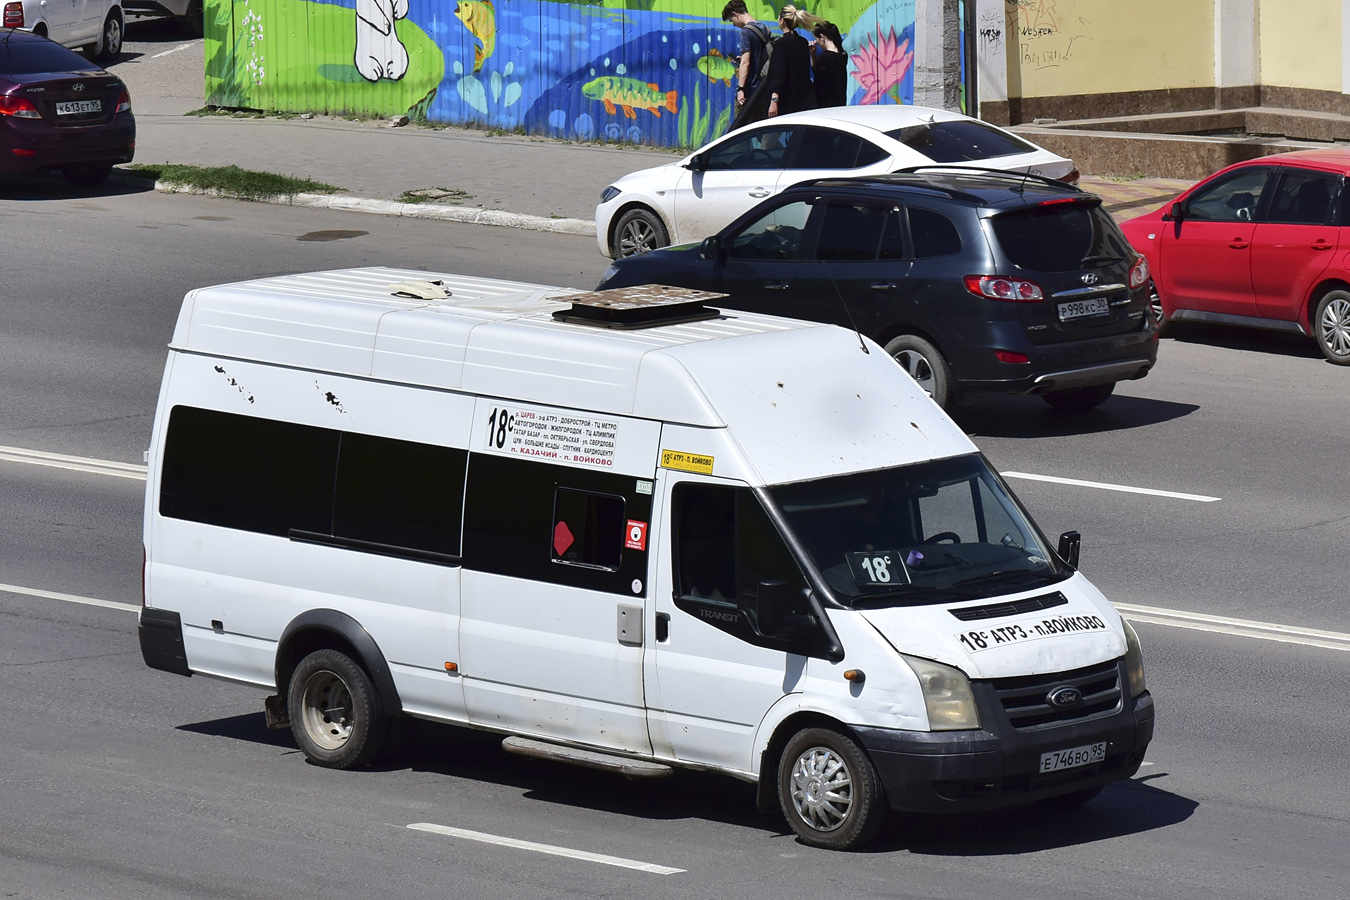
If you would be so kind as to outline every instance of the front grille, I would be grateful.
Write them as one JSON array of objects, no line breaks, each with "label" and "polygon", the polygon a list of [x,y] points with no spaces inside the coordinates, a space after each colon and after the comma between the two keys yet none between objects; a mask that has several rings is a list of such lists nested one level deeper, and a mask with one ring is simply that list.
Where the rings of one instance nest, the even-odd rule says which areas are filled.
[{"label": "front grille", "polygon": [[[1076,722],[1115,712],[1119,709],[1122,697],[1118,662],[1113,660],[1072,671],[1042,675],[994,679],[991,683],[1012,726],[1020,730]],[[1079,690],[1083,700],[1071,707],[1057,708],[1047,702],[1047,693],[1060,686],[1072,686]]]},{"label": "front grille", "polygon": [[971,621],[1001,617],[1041,610],[1067,604],[1067,599],[1060,591],[1048,594],[1005,603],[961,608],[947,610],[960,621]]}]

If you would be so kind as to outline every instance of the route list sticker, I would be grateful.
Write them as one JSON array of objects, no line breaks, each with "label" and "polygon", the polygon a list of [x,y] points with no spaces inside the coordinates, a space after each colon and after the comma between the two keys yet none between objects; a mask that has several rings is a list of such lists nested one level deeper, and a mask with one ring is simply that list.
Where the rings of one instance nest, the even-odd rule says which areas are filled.
[{"label": "route list sticker", "polygon": [[705,474],[713,474],[714,456],[662,449],[660,464],[662,468]]},{"label": "route list sticker", "polygon": [[612,469],[615,465],[619,438],[620,422],[613,418],[595,417],[568,411],[550,411],[504,406],[490,407],[490,413],[484,425],[487,430],[486,448],[497,452],[549,461],[568,463],[599,469]]}]

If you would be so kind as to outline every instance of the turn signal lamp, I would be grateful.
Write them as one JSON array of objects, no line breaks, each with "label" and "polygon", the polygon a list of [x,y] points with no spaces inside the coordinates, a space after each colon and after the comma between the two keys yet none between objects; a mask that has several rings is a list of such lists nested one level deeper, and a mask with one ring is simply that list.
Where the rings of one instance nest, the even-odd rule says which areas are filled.
[{"label": "turn signal lamp", "polygon": [[123,90],[118,99],[117,105],[115,110],[115,114],[119,114],[125,112],[130,111],[131,107],[131,101],[128,91]]},{"label": "turn signal lamp", "polygon": [[1145,284],[1148,280],[1150,276],[1149,266],[1145,257],[1140,256],[1133,265],[1129,274],[1129,284],[1131,288],[1136,288]]},{"label": "turn signal lamp", "polygon": [[978,729],[980,725],[978,713],[969,680],[959,669],[929,660],[907,656],[902,657],[918,678],[925,701],[931,731]]},{"label": "turn signal lamp", "polygon": [[989,275],[969,275],[964,278],[965,288],[972,294],[993,299],[1012,302],[1040,302],[1044,296],[1040,287],[1032,281],[1016,280]]},{"label": "turn signal lamp", "polygon": [[7,2],[4,7],[3,18],[3,27],[10,28],[24,28],[24,16],[21,2]]},{"label": "turn signal lamp", "polygon": [[1137,634],[1129,622],[1122,618],[1122,624],[1126,639],[1127,649],[1125,659],[1126,674],[1131,697],[1137,697],[1147,689],[1145,678],[1141,647]]},{"label": "turn signal lamp", "polygon": [[850,669],[843,672],[843,677],[848,681],[856,684],[860,684],[864,682],[866,678],[865,674],[862,670],[856,669]]},{"label": "turn signal lamp", "polygon": [[456,662],[448,661],[444,663],[445,670],[449,673],[456,673],[458,670],[458,666]]}]

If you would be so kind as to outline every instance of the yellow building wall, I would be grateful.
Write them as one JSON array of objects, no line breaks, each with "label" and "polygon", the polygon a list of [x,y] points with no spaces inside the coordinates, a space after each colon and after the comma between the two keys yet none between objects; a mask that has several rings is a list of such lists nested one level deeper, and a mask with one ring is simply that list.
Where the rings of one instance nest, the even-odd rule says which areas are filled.
[{"label": "yellow building wall", "polygon": [[1342,0],[1260,0],[1259,12],[1260,82],[1266,85],[1312,89],[1340,92],[1342,87]]},{"label": "yellow building wall", "polygon": [[[1008,92],[1012,97],[1041,97],[1202,87],[1214,85],[1213,0],[1018,0],[1006,4],[1009,41]],[[1339,43],[1339,12],[1333,27],[1326,33]],[[1297,0],[1330,7],[1340,0]],[[1339,78],[1339,54],[1329,70]],[[1264,0],[1272,8],[1282,0]]]}]

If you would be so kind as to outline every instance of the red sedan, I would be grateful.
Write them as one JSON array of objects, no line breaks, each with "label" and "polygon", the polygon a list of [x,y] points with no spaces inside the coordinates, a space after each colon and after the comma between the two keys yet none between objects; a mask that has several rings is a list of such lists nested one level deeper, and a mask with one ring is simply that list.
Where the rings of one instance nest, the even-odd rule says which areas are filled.
[{"label": "red sedan", "polygon": [[1333,363],[1350,366],[1350,232],[1342,239],[1342,228],[1350,230],[1350,190],[1346,190],[1346,175],[1350,170],[1350,150],[1329,148],[1274,155],[1231,165],[1188,190],[1169,206],[1121,224],[1132,245],[1147,258],[1154,282],[1153,304],[1160,321],[1201,321],[1311,334],[1324,356]]}]

